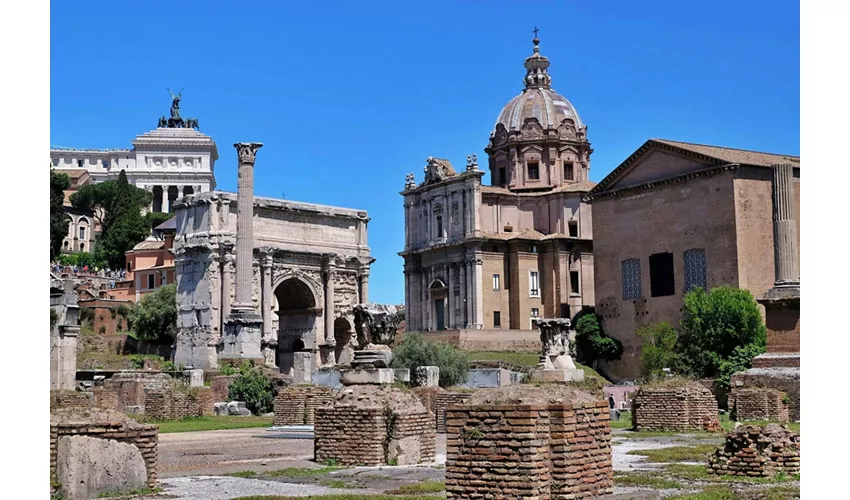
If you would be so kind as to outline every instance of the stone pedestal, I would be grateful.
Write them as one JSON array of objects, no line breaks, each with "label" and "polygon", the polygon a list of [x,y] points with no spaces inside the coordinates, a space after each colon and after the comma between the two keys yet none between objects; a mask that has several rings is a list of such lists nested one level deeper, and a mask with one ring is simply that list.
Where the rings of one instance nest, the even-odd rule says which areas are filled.
[{"label": "stone pedestal", "polygon": [[357,368],[349,370],[343,371],[341,378],[343,385],[358,385],[362,384],[379,385],[392,384],[395,380],[395,373],[393,369],[389,368]]},{"label": "stone pedestal", "polygon": [[439,367],[435,366],[419,366],[416,371],[416,385],[422,387],[435,387],[439,386]]},{"label": "stone pedestal", "polygon": [[410,382],[411,379],[410,374],[410,370],[406,368],[396,368],[394,370],[395,380],[399,382]]},{"label": "stone pedestal", "polygon": [[365,367],[388,368],[392,360],[392,351],[388,346],[382,345],[370,345],[366,349],[354,351],[354,355],[351,364],[352,368]]},{"label": "stone pedestal", "polygon": [[551,369],[547,370],[535,370],[530,379],[535,382],[561,382],[580,381],[584,379],[584,372],[580,369]]},{"label": "stone pedestal", "polygon": [[189,382],[190,387],[204,387],[204,371],[201,369],[193,369],[191,370],[185,370],[185,374]]},{"label": "stone pedestal", "polygon": [[312,383],[312,369],[314,362],[313,353],[309,352],[295,352],[293,355],[293,368],[292,375],[294,384],[308,384]]},{"label": "stone pedestal", "polygon": [[234,310],[229,317],[225,320],[224,333],[222,337],[222,349],[219,355],[219,360],[238,363],[242,360],[248,360],[257,364],[265,363],[265,358],[260,349],[262,333],[262,317],[251,310],[247,312],[238,310]]}]

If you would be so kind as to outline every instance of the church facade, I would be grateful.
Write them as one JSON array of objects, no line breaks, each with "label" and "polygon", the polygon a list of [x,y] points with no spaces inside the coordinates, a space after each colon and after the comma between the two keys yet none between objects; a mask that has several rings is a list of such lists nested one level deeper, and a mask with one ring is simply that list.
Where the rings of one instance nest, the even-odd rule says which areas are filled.
[{"label": "church facade", "polygon": [[481,182],[485,172],[479,169],[474,155],[467,158],[467,166],[458,172],[448,160],[429,158],[420,184],[408,173],[404,191],[405,247],[400,254],[404,259],[406,322],[408,331],[435,332],[442,330],[486,330],[488,334],[506,333],[506,340],[514,334],[534,337],[534,318],[573,317],[584,307],[595,305],[591,207],[581,199],[595,186],[588,178],[592,150],[587,137],[587,128],[570,102],[552,89],[548,58],[540,54],[539,40],[535,37],[533,54],[525,60],[524,90],[506,104],[498,116],[487,145],[489,186]]}]

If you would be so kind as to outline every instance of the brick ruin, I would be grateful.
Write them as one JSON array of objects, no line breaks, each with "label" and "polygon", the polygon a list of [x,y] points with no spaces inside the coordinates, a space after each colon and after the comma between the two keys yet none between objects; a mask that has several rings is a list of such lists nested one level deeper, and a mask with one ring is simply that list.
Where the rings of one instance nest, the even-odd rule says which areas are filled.
[{"label": "brick ruin", "polygon": [[669,380],[656,385],[642,386],[633,399],[632,417],[633,429],[641,431],[691,431],[698,430],[711,432],[720,430],[717,401],[714,395],[700,383],[677,380]]},{"label": "brick ruin", "polygon": [[768,368],[754,367],[743,372],[734,373],[731,377],[732,392],[738,392],[746,388],[771,388],[785,393],[788,397],[789,419],[795,421],[800,421],[800,367],[772,367]]},{"label": "brick ruin", "polygon": [[224,402],[229,401],[229,384],[239,376],[237,375],[217,375],[210,378],[210,385],[213,395],[213,402]]},{"label": "brick ruin", "polygon": [[710,474],[758,477],[772,477],[781,472],[789,475],[800,474],[800,435],[787,427],[776,424],[770,424],[765,427],[745,425],[727,434],[725,445],[718,449],[709,460],[708,470]]},{"label": "brick ruin", "polygon": [[418,387],[414,387],[410,390],[417,396],[428,412],[435,414],[434,404],[436,396],[446,391],[447,390],[439,386],[433,387],[428,387],[420,386]]},{"label": "brick ruin", "polygon": [[320,407],[332,406],[334,402],[334,393],[330,388],[322,386],[290,386],[279,388],[274,399],[274,425],[278,426],[291,425],[307,425],[314,424],[316,409]]},{"label": "brick ruin", "polygon": [[789,414],[788,397],[783,391],[767,388],[744,388],[732,390],[729,402],[736,420],[741,421],[754,421],[758,420],[775,421],[789,421]]},{"label": "brick ruin", "polygon": [[331,460],[343,466],[362,465],[369,466],[390,464],[403,465],[433,462],[436,457],[436,436],[433,417],[412,392],[394,386],[362,385],[351,385],[343,388],[336,396],[333,406],[320,407],[315,410],[314,438],[314,450],[315,460],[321,462]]},{"label": "brick ruin", "polygon": [[[74,456],[59,456],[69,453],[67,442],[63,443],[63,438],[80,436],[102,440],[129,444],[137,448],[143,461],[149,488],[156,488],[157,467],[158,426],[140,424],[122,414],[109,410],[84,410],[74,409],[51,411],[50,436],[50,471],[51,483],[59,483],[66,498],[80,497],[80,490],[87,491],[93,497],[101,493],[113,492],[121,484],[109,485],[102,491],[91,492],[91,488],[100,484],[103,489],[105,480],[95,480],[92,475],[104,472],[92,470],[88,477],[82,478],[75,476],[81,482],[73,484],[62,484],[61,476],[68,473],[61,470],[60,462],[67,462],[73,460]],[[131,464],[111,464],[115,467],[122,468]]]},{"label": "brick ruin", "polygon": [[158,420],[180,420],[187,417],[209,416],[213,414],[213,397],[211,389],[204,387],[183,387],[176,384],[159,388],[153,387],[144,389],[144,403],[143,410],[146,417]]},{"label": "brick ruin", "polygon": [[436,424],[436,431],[439,433],[446,433],[446,411],[449,405],[456,404],[463,404],[467,402],[473,394],[470,392],[461,392],[447,391],[436,395],[433,406]]},{"label": "brick ruin", "polygon": [[452,404],[447,408],[447,439],[446,490],[448,499],[499,498],[576,499],[611,494],[613,490],[613,473],[608,402],[598,394],[592,394],[564,384],[544,384],[540,386],[519,385],[478,391],[464,405]]}]

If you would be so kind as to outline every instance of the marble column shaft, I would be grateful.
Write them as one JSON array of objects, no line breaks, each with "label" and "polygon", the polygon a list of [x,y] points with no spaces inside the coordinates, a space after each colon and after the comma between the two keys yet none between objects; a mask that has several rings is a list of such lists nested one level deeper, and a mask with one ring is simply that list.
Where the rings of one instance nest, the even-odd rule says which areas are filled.
[{"label": "marble column shaft", "polygon": [[369,272],[367,267],[365,270],[361,269],[360,292],[361,303],[368,303]]},{"label": "marble column shaft", "polygon": [[466,277],[465,275],[466,271],[465,262],[460,262],[458,269],[460,292],[460,314],[458,327],[462,328],[466,327],[468,318],[467,313],[468,301],[467,294]]},{"label": "marble column shaft", "polygon": [[272,335],[272,291],[271,274],[273,263],[273,258],[269,255],[263,260],[262,277],[261,309],[263,321],[263,335]]},{"label": "marble column shaft", "polygon": [[795,214],[793,164],[789,163],[772,165],[773,175],[773,215],[774,237],[775,267],[775,281],[776,285],[799,283],[799,273],[797,227]]},{"label": "marble column shaft", "polygon": [[445,329],[452,329],[454,322],[454,308],[453,285],[452,269],[451,264],[445,264],[444,267],[445,271],[447,292],[446,295],[446,304],[444,318]]},{"label": "marble column shaft", "polygon": [[329,268],[326,272],[327,281],[326,285],[324,311],[325,323],[325,345],[335,345],[334,326],[334,302],[335,286],[334,281],[336,272],[333,268]]},{"label": "marble column shaft", "polygon": [[475,328],[483,328],[483,262],[477,253],[475,257],[474,272],[475,306],[475,313],[474,322]]},{"label": "marble column shaft", "polygon": [[233,145],[237,149],[239,161],[238,176],[237,221],[236,252],[236,297],[234,309],[248,311],[253,310],[252,299],[253,249],[254,244],[253,229],[253,208],[254,203],[253,188],[253,169],[257,150],[262,147],[262,143],[238,143]]},{"label": "marble column shaft", "polygon": [[226,318],[231,312],[231,305],[232,301],[231,296],[233,268],[233,261],[231,257],[226,257],[223,259],[222,280],[222,287],[221,291],[222,297],[222,319]]}]

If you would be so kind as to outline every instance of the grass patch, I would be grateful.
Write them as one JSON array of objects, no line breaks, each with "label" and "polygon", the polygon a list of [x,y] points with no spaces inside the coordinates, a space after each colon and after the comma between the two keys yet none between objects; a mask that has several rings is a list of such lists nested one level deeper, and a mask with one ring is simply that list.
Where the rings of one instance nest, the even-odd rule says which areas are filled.
[{"label": "grass patch", "polygon": [[166,433],[201,431],[247,428],[256,428],[269,427],[273,425],[273,417],[247,416],[209,416],[205,417],[190,417],[176,421],[146,421],[146,423],[153,423],[159,425],[159,433]]},{"label": "grass patch", "polygon": [[666,500],[740,500],[740,497],[735,495],[728,486],[722,485],[724,486],[708,486],[703,488],[703,491],[697,493],[681,494],[666,497]]},{"label": "grass patch", "polygon": [[154,488],[145,487],[131,490],[124,492],[107,492],[99,494],[96,498],[117,498],[150,495],[159,493],[163,491],[161,488]]},{"label": "grass patch", "polygon": [[403,500],[434,500],[435,496],[427,495],[404,496],[381,494],[377,495],[369,494],[334,494],[330,495],[317,495],[302,497],[298,497],[271,495],[260,495],[239,497],[231,500]]},{"label": "grass patch", "polygon": [[521,367],[534,367],[540,362],[540,352],[506,352],[486,351],[470,352],[469,357],[470,361],[500,361]]},{"label": "grass patch", "polygon": [[679,489],[683,486],[678,482],[662,477],[641,473],[624,473],[615,475],[614,480],[615,486],[626,487],[646,487],[654,489]]},{"label": "grass patch", "polygon": [[[788,476],[782,473],[770,478],[741,476],[719,475],[709,474],[708,469],[706,465],[675,464],[670,464],[664,467],[663,471],[676,479],[704,482],[731,483],[739,483],[772,484],[794,481],[799,481],[801,475],[797,474],[792,476]],[[783,486],[783,488],[789,488],[789,486]]]},{"label": "grass patch", "polygon": [[792,500],[800,497],[800,488],[791,486],[773,486],[762,491],[762,496],[760,497],[764,500]]},{"label": "grass patch", "polygon": [[445,491],[445,482],[442,481],[426,479],[416,483],[402,485],[397,489],[386,492],[389,494],[402,495],[416,495],[421,494],[436,493]]},{"label": "grass patch", "polygon": [[690,446],[677,446],[658,449],[634,450],[627,452],[631,455],[638,455],[647,457],[647,461],[656,463],[663,462],[700,462],[707,461],[710,454],[717,450],[717,445],[711,444],[701,444]]},{"label": "grass patch", "polygon": [[620,411],[620,420],[610,420],[610,427],[617,429],[632,429],[632,416],[630,411]]},{"label": "grass patch", "polygon": [[336,489],[356,488],[359,486],[350,486],[344,481],[336,479],[324,479],[319,482],[320,485]]},{"label": "grass patch", "polygon": [[[742,421],[740,425],[749,425],[764,426],[770,424],[777,424],[786,425],[787,427],[795,432],[800,433],[800,422],[788,422],[766,421]],[[737,422],[730,420],[728,414],[723,414],[718,417],[722,428],[727,431],[733,430]]]},{"label": "grass patch", "polygon": [[268,477],[313,477],[343,469],[345,467],[327,466],[315,468],[298,468],[292,467],[278,470],[258,472],[252,471],[242,471],[224,474],[234,477],[257,477],[261,476]]}]

